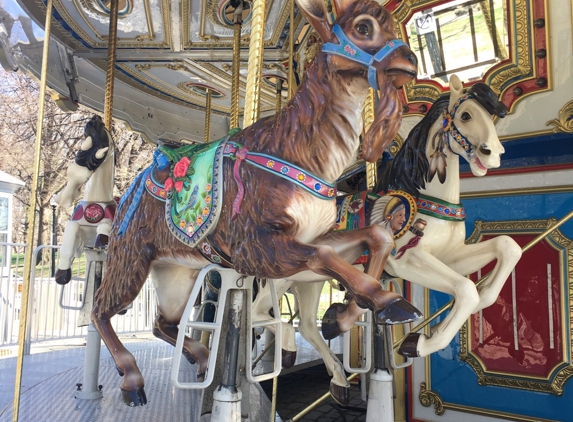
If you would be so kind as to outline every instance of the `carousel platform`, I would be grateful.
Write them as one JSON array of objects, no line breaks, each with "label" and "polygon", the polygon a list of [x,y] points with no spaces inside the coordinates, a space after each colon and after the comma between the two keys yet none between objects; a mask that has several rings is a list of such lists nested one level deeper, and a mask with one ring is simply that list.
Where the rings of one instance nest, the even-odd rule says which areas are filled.
[{"label": "carousel platform", "polygon": [[[122,403],[119,391],[120,380],[113,361],[105,346],[101,347],[99,381],[102,386],[103,399],[97,400],[75,400],[76,384],[83,382],[83,363],[85,351],[85,338],[80,338],[36,343],[32,345],[32,353],[24,359],[19,422],[54,422],[58,421],[81,422],[126,421],[148,422],[174,421],[178,422],[199,421],[201,392],[196,390],[180,390],[173,387],[170,378],[173,347],[155,338],[149,332],[129,336],[122,336],[122,341],[135,357],[146,381],[147,405],[143,407],[131,408]],[[298,413],[328,390],[329,378],[317,352],[297,333],[298,354],[295,366],[279,376],[276,421],[284,421]],[[16,366],[16,355],[0,357],[0,422],[12,421],[12,412]],[[264,389],[259,385],[251,385],[250,394],[251,411],[249,421],[270,421],[271,403],[265,391],[270,394],[270,382],[265,382]],[[329,421],[340,420],[340,412],[330,399],[300,420],[304,421]],[[192,380],[195,375],[195,367],[186,363],[181,369],[180,380]],[[333,341],[330,347],[339,354],[342,348],[341,341]],[[364,420],[359,414],[353,416],[351,411],[346,420]],[[263,359],[256,368],[266,364]],[[356,387],[354,395],[359,397],[359,391]]]}]

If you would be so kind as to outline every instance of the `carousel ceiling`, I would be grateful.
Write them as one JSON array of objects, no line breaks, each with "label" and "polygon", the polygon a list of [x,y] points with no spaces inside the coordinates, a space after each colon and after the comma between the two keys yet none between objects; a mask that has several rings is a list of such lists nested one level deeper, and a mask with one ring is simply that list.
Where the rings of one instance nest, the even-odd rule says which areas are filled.
[{"label": "carousel ceiling", "polygon": [[[204,141],[206,90],[212,91],[211,140],[224,136],[229,128],[234,7],[229,0],[119,0],[116,76],[113,114],[153,143],[162,138],[173,141]],[[523,97],[551,89],[547,43],[546,0],[381,0],[396,18],[398,35],[409,44],[420,60],[420,73],[418,79],[403,89],[404,114],[424,114],[434,100],[448,89],[449,76],[457,72],[469,85],[477,81],[487,82],[510,108]],[[103,110],[110,0],[53,0],[54,5],[48,82],[59,105],[72,111],[78,102],[99,111]],[[23,69],[39,77],[42,55],[43,29],[46,8],[44,0],[3,0],[0,4],[0,60],[5,69]],[[278,95],[276,82],[287,77],[290,24],[290,0],[266,0],[263,75],[260,109],[262,115],[275,113],[278,96],[286,100],[287,92],[286,82]],[[245,0],[242,29],[239,106],[244,106],[250,25],[250,0]],[[311,29],[294,7],[295,63],[303,63],[310,49]]]}]

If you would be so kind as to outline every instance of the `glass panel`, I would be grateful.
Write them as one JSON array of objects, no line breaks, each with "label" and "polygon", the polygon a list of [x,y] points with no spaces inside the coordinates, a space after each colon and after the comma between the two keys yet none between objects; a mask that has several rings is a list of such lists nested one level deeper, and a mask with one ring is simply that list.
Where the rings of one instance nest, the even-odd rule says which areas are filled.
[{"label": "glass panel", "polygon": [[[446,86],[451,74],[455,73],[464,81],[480,80],[485,72],[497,63],[508,58],[507,4],[505,0],[456,0],[425,10],[414,13],[406,25],[410,46],[419,59],[419,80],[432,79]],[[494,20],[496,25],[490,25]]]}]

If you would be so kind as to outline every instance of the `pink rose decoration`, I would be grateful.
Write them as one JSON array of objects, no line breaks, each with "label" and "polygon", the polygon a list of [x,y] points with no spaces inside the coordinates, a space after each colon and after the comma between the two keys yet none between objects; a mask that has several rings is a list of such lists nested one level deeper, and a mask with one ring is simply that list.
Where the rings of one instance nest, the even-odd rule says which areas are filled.
[{"label": "pink rose decoration", "polygon": [[175,164],[173,172],[173,175],[177,178],[185,177],[190,163],[190,161],[188,157],[182,157],[180,161]]},{"label": "pink rose decoration", "polygon": [[177,192],[181,192],[181,191],[183,187],[183,181],[176,181],[174,185]]},{"label": "pink rose decoration", "polygon": [[171,191],[173,187],[173,179],[170,177],[165,181],[164,186],[165,190],[167,191]]}]

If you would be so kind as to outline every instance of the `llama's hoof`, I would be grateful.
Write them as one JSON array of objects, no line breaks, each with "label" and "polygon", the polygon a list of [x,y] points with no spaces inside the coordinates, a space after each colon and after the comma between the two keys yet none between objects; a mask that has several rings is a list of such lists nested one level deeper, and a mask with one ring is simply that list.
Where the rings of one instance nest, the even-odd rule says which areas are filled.
[{"label": "llama's hoof", "polygon": [[338,385],[331,382],[329,390],[332,397],[336,402],[342,406],[348,406],[349,404],[350,388]]},{"label": "llama's hoof", "polygon": [[124,403],[131,407],[142,406],[146,405],[147,401],[145,393],[143,387],[138,390],[134,391],[128,391],[121,388],[121,393]]},{"label": "llama's hoof", "polygon": [[197,382],[202,382],[206,379],[205,378],[206,373],[204,372],[202,373],[198,373],[196,379],[197,377]]},{"label": "llama's hoof", "polygon": [[339,336],[342,332],[338,324],[337,315],[346,311],[347,305],[340,303],[332,303],[325,313],[322,320],[322,327],[321,329],[324,340],[330,340],[335,338]]},{"label": "llama's hoof", "polygon": [[286,369],[290,368],[295,364],[297,353],[296,351],[290,351],[283,349],[282,350],[282,368]]},{"label": "llama's hoof", "polygon": [[106,249],[108,244],[109,238],[107,235],[101,234],[97,234],[97,235],[94,242],[94,248],[98,250],[102,250]]},{"label": "llama's hoof", "polygon": [[58,269],[55,274],[55,280],[57,284],[62,285],[66,285],[71,279],[71,269],[68,269],[64,270]]},{"label": "llama's hoof", "polygon": [[419,355],[417,347],[419,339],[421,335],[420,333],[414,333],[412,332],[407,335],[405,339],[400,346],[398,350],[399,354],[407,358],[419,357]]},{"label": "llama's hoof", "polygon": [[415,307],[403,298],[400,297],[375,314],[375,320],[376,324],[385,325],[390,325],[401,324],[416,321],[422,317],[422,313]]}]

